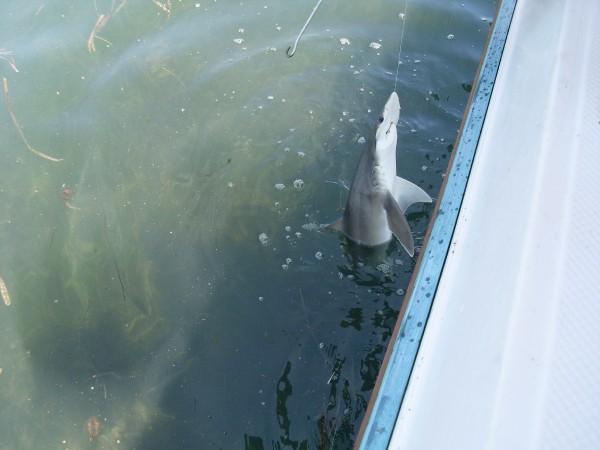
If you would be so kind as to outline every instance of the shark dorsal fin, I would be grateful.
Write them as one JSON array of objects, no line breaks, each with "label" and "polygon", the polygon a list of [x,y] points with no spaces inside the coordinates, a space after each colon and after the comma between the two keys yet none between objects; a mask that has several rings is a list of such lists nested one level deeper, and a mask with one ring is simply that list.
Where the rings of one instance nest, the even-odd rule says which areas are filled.
[{"label": "shark dorsal fin", "polygon": [[407,180],[397,176],[395,180],[393,191],[393,195],[402,211],[405,212],[412,204],[420,202],[425,203],[433,202],[431,198],[422,188]]},{"label": "shark dorsal fin", "polygon": [[414,243],[410,227],[402,210],[394,197],[390,191],[387,192],[384,202],[384,208],[387,214],[388,225],[391,231],[411,257],[414,255]]}]

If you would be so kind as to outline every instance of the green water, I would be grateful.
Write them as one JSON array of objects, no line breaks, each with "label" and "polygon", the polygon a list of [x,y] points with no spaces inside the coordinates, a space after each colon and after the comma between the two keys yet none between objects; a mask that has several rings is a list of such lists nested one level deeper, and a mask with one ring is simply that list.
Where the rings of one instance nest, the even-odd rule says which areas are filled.
[{"label": "green water", "polygon": [[[352,447],[415,262],[393,244],[378,258],[360,256],[337,235],[317,229],[340,215],[358,158],[370,141],[379,112],[393,88],[404,2],[324,0],[292,60],[284,55],[312,8],[313,2],[173,0],[170,17],[150,0],[129,0],[106,24],[95,41],[96,52],[88,52],[88,39],[99,15],[111,12],[111,0],[3,0],[0,6],[0,48],[12,52],[18,73],[1,58],[0,76],[7,78],[13,113],[31,147],[62,160],[56,163],[34,155],[23,141],[4,101],[0,110],[0,274],[8,288],[13,304],[0,306],[0,449],[346,449]],[[410,0],[398,84],[402,110],[399,128],[398,173],[425,188],[434,198],[438,193],[495,7],[495,0]],[[407,214],[419,247],[433,207],[416,206]],[[103,426],[91,441],[85,423],[95,415]]]}]

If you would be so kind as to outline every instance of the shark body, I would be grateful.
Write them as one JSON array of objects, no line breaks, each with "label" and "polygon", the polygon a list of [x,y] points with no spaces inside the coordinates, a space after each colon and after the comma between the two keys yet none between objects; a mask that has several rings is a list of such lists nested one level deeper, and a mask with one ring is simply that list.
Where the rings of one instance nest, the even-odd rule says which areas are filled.
[{"label": "shark body", "polygon": [[396,175],[396,163],[397,127],[400,111],[400,102],[396,92],[392,92],[385,105],[376,130],[375,143],[362,154],[355,176],[352,183],[343,216],[328,227],[342,232],[351,240],[362,245],[373,247],[387,243],[395,236],[410,256],[414,256],[414,242],[409,225],[404,214],[408,207],[416,202],[427,203],[433,201],[426,192],[416,185]]}]

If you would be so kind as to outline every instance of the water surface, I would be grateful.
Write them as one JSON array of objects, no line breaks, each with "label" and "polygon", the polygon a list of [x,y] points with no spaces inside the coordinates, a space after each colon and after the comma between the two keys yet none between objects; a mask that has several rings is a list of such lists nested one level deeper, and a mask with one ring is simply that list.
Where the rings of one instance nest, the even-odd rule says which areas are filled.
[{"label": "water surface", "polygon": [[[63,161],[51,162],[29,151],[4,103],[0,113],[0,274],[9,290],[13,304],[0,307],[0,449],[348,449],[353,444],[415,263],[394,242],[384,253],[366,258],[337,235],[318,229],[340,215],[360,153],[369,145],[379,112],[393,88],[404,6],[403,1],[324,1],[292,59],[284,54],[313,7],[313,2],[229,1],[172,1],[170,15],[150,0],[130,0],[117,12],[111,1],[4,0],[0,6],[0,47],[12,53],[17,71],[0,59],[0,75],[7,78],[13,112],[30,146]],[[399,126],[398,173],[437,196],[495,7],[495,0],[420,0],[408,2],[398,89],[403,109]],[[414,206],[407,216],[420,247],[433,206]],[[89,35],[102,14],[108,20],[89,50]],[[85,425],[93,416],[101,423],[99,434],[91,442]]]}]

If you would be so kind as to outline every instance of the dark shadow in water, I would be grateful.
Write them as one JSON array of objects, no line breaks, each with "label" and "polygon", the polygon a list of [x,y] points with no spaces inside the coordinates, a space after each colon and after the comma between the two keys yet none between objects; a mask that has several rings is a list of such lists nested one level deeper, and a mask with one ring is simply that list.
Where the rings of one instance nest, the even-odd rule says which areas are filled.
[{"label": "dark shadow in water", "polygon": [[385,263],[390,261],[390,257],[396,249],[396,246],[391,241],[387,243],[378,246],[370,247],[358,244],[342,235],[340,239],[342,242],[342,247],[349,266],[356,270],[361,267],[370,266],[375,267],[380,264]]},{"label": "dark shadow in water", "polygon": [[274,449],[279,450],[286,448],[297,450],[306,450],[308,447],[308,442],[304,440],[300,442],[290,439],[290,431],[291,421],[288,414],[287,401],[293,392],[293,388],[289,378],[292,367],[291,363],[288,361],[285,366],[284,371],[277,384],[276,409],[278,422],[281,433],[280,442],[274,445]]},{"label": "dark shadow in water", "polygon": [[[297,360],[299,355],[307,359],[314,350],[306,351],[303,347],[316,348],[306,328],[302,328],[298,343],[302,348],[296,350],[291,346],[284,352],[284,342],[273,348],[273,353],[261,354],[260,343],[239,353],[229,345],[244,345],[237,342],[232,344],[227,337],[219,338],[219,332],[192,331],[188,340],[188,358],[195,358],[183,374],[164,387],[159,406],[164,413],[178,419],[154,425],[145,430],[137,447],[148,449],[169,448],[178,449],[230,448],[288,450],[343,450],[351,448],[367,405],[398,311],[388,303],[387,297],[395,293],[395,276],[383,273],[370,265],[364,264],[348,270],[356,277],[349,285],[365,289],[364,279],[380,301],[364,301],[358,306],[351,306],[348,297],[345,317],[337,318],[340,330],[349,337],[339,340],[339,345],[327,344],[323,350],[324,361],[330,369],[329,376],[316,383],[311,378],[317,366],[307,366]],[[206,406],[215,406],[215,398],[222,398],[222,408],[231,408],[232,397],[243,398],[252,384],[249,380],[256,375],[263,364],[278,365],[276,358],[286,356],[279,376],[267,384],[265,395],[274,399],[260,412],[240,403],[239,410],[229,409],[225,417],[222,410],[207,413]],[[260,327],[244,306],[231,304],[227,314],[233,317],[238,313],[247,318],[243,333],[249,333],[245,340],[252,341],[253,328]],[[248,415],[255,424],[247,427],[248,431],[238,438],[226,434],[240,430],[227,419]],[[316,314],[308,293],[305,293],[308,325],[318,328],[319,324],[311,324]],[[225,334],[237,332],[226,325],[238,322],[218,319]],[[291,322],[271,325],[268,329],[290,326]],[[314,391],[320,392],[321,406],[314,399]],[[220,380],[213,378],[224,374],[232,380]],[[392,243],[390,253],[398,250]],[[229,302],[225,293],[221,301]],[[258,433],[251,431],[268,430]]]},{"label": "dark shadow in water", "polygon": [[[398,287],[406,284],[414,265],[395,241],[376,249],[365,249],[331,233],[331,240],[340,239],[342,252],[335,256],[340,285],[339,302],[329,306],[315,282],[320,275],[311,270],[298,272],[288,279],[285,271],[268,281],[270,292],[278,295],[277,304],[259,303],[252,294],[239,292],[239,285],[253,293],[253,284],[261,270],[256,261],[256,242],[248,239],[229,240],[226,253],[221,256],[222,276],[213,283],[219,299],[205,312],[212,320],[194,326],[187,334],[186,354],[182,359],[190,361],[183,373],[165,385],[157,405],[165,415],[177,419],[154,423],[143,432],[135,447],[151,450],[161,448],[184,449],[222,449],[271,450],[345,450],[351,448],[367,406],[402,300],[397,293]],[[428,209],[409,215],[410,224],[419,230],[428,218]],[[253,235],[240,227],[240,219],[232,213],[223,229],[236,225],[239,236]],[[241,211],[235,214],[263,215],[269,212],[255,207],[253,212]],[[256,409],[252,402],[266,401],[263,408]],[[264,392],[256,398],[255,393],[262,384]],[[252,302],[242,301],[246,294],[252,296]],[[322,377],[323,368],[328,372]]]}]

